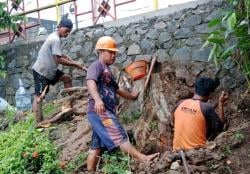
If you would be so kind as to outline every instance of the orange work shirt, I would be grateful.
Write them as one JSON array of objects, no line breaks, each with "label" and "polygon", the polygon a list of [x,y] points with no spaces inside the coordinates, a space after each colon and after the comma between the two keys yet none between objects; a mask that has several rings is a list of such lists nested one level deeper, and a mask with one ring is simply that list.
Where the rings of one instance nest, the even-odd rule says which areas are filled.
[{"label": "orange work shirt", "polygon": [[204,146],[206,142],[206,133],[207,129],[206,124],[206,120],[201,110],[200,102],[199,100],[187,99],[182,102],[177,108],[174,113],[174,135],[173,146],[173,150],[182,150],[180,149],[186,150],[199,147]]}]

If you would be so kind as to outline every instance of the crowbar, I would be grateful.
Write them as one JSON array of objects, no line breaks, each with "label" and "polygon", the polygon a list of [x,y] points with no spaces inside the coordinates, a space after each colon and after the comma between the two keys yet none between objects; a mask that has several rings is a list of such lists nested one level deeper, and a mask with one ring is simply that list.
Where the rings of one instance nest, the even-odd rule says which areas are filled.
[{"label": "crowbar", "polygon": [[183,162],[186,173],[186,174],[190,174],[186,160],[185,155],[183,151],[184,150],[180,150],[181,157]]}]

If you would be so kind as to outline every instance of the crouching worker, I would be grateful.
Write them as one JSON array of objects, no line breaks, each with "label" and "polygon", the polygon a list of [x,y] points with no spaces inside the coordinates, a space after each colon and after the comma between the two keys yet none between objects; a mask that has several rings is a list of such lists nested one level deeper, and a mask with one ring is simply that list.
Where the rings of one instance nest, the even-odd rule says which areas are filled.
[{"label": "crouching worker", "polygon": [[210,95],[215,89],[219,85],[213,79],[204,77],[200,77],[195,82],[195,93],[193,98],[183,100],[179,101],[175,110],[173,114],[174,127],[174,131],[173,150],[188,150],[190,149],[204,147],[208,138],[216,135],[223,130],[223,126],[225,121],[224,114],[224,104],[228,98],[228,94],[223,91],[219,97],[218,110],[218,114],[216,113],[214,108],[211,104],[207,103]]},{"label": "crouching worker", "polygon": [[33,69],[33,73],[35,85],[35,95],[33,103],[33,111],[36,118],[37,126],[39,126],[39,123],[43,121],[42,107],[41,103],[45,95],[48,91],[48,87],[51,83],[53,85],[60,81],[64,82],[64,87],[67,88],[72,87],[71,77],[63,72],[57,69],[59,64],[70,66],[73,66],[79,69],[83,70],[87,70],[86,68],[77,62],[74,61],[68,57],[62,54],[61,43],[61,38],[67,37],[70,33],[72,29],[73,25],[72,21],[64,17],[60,22],[58,26],[58,30],[49,35],[45,42],[43,44],[38,54],[38,57],[32,68]]},{"label": "crouching worker", "polygon": [[98,53],[99,59],[91,64],[88,69],[87,74],[87,85],[90,96],[89,96],[87,116],[93,130],[92,141],[91,148],[87,160],[87,169],[90,171],[96,171],[96,166],[102,151],[104,148],[110,151],[118,147],[124,152],[139,160],[144,161],[149,161],[156,157],[158,153],[150,155],[145,155],[136,150],[134,146],[130,144],[128,137],[126,132],[120,123],[117,117],[115,112],[116,102],[116,94],[117,94],[127,99],[133,100],[137,98],[138,92],[134,91],[134,90],[130,93],[124,89],[120,88],[116,82],[114,77],[111,72],[109,66],[114,63],[116,54],[118,50],[115,41],[112,37],[104,36],[98,39],[96,46],[96,49]]}]

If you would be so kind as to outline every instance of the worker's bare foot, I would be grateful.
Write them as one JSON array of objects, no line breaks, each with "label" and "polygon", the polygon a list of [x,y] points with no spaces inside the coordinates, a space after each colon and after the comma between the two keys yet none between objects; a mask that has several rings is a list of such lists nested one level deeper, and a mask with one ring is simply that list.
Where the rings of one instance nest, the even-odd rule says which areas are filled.
[{"label": "worker's bare foot", "polygon": [[148,161],[146,162],[150,161],[159,156],[160,153],[154,153],[156,154],[147,155],[145,156],[144,161]]}]

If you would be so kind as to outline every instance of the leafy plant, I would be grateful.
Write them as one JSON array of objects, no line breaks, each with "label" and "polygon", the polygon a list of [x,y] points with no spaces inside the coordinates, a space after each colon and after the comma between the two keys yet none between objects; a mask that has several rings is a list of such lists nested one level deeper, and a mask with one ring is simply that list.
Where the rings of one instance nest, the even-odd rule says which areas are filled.
[{"label": "leafy plant", "polygon": [[231,149],[229,145],[227,145],[226,147],[225,145],[224,152],[225,156],[228,156],[232,154],[232,153]]},{"label": "leafy plant", "polygon": [[245,140],[244,139],[245,137],[243,133],[239,132],[237,132],[234,134],[234,138],[239,141]]},{"label": "leafy plant", "polygon": [[151,131],[154,130],[156,130],[158,127],[158,123],[156,121],[152,121],[151,123],[150,121],[149,127]]},{"label": "leafy plant", "polygon": [[[24,17],[15,15],[11,15],[6,9],[6,3],[2,2],[0,2],[0,31],[7,29],[10,29],[15,32],[16,31],[18,30],[18,24],[17,24],[20,20],[24,19]],[[6,71],[4,71],[5,64],[3,56],[0,55],[0,78],[4,78],[6,75]]]},{"label": "leafy plant", "polygon": [[72,174],[71,173],[76,169],[83,164],[83,163],[86,159],[87,157],[87,153],[81,153],[78,155],[66,165],[66,171],[65,169],[66,173]]},{"label": "leafy plant", "polygon": [[8,107],[7,108],[4,112],[4,115],[7,120],[7,121],[9,124],[9,126],[13,123],[15,115],[16,115],[16,111],[12,108]]},{"label": "leafy plant", "polygon": [[[232,57],[233,59],[238,65],[241,70],[245,75],[249,88],[250,86],[250,79],[249,81],[250,75],[250,25],[249,20],[250,4],[250,0],[228,0],[230,7],[229,9],[221,11],[221,17],[214,19],[209,22],[208,27],[215,29],[213,32],[211,32],[203,46],[203,48],[208,46],[212,48],[209,56],[208,60],[213,60],[216,66],[218,66],[219,62],[228,58],[228,57]],[[234,38],[234,39],[238,40],[234,44],[230,43],[230,40]]]},{"label": "leafy plant", "polygon": [[130,158],[129,156],[124,154],[120,151],[117,151],[111,154],[107,153],[109,152],[104,152],[104,155],[103,153],[102,157],[104,164],[102,170],[104,173],[111,174],[126,174],[130,173],[130,168],[129,164],[130,162]]},{"label": "leafy plant", "polygon": [[7,12],[6,7],[6,3],[2,2],[0,2],[0,22],[1,20],[0,27],[0,32],[2,28],[3,29],[7,29],[9,28],[13,30],[14,31],[18,30],[17,29],[17,22],[21,20],[22,18],[23,20],[23,17],[15,15],[9,15],[11,14]]},{"label": "leafy plant", "polygon": [[6,76],[6,71],[4,70],[5,66],[5,64],[3,56],[0,55],[0,78],[5,78]]},{"label": "leafy plant", "polygon": [[0,174],[17,174],[24,173],[31,174],[35,173],[46,174],[59,174],[63,173],[62,169],[59,166],[59,162],[57,159],[57,150],[53,144],[49,141],[48,134],[49,130],[44,131],[42,133],[35,129],[33,123],[34,125],[33,115],[29,114],[26,120],[21,121],[16,124],[11,126],[8,131],[0,133]]},{"label": "leafy plant", "polygon": [[141,112],[139,111],[132,111],[129,113],[125,112],[121,115],[121,119],[122,123],[126,124],[133,123],[140,118],[141,114]]},{"label": "leafy plant", "polygon": [[56,112],[57,111],[59,106],[58,105],[51,102],[47,103],[46,104],[42,106],[43,113],[45,117],[47,117]]}]

